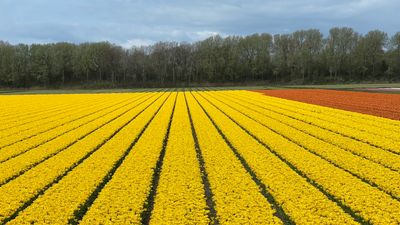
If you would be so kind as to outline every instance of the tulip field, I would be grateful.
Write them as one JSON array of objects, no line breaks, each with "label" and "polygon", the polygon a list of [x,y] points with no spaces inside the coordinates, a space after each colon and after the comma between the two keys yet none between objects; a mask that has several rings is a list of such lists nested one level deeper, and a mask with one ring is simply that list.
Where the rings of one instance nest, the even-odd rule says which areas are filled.
[{"label": "tulip field", "polygon": [[379,116],[397,120],[400,120],[400,94],[380,93],[372,93],[364,92],[331,90],[317,89],[292,89],[290,90],[259,90],[259,92],[264,93],[270,96],[278,97],[298,101],[304,102],[347,110]]},{"label": "tulip field", "polygon": [[400,121],[366,114],[296,101],[243,90],[206,91],[202,90],[166,91],[91,94],[0,95],[0,224],[251,224],[400,224]]}]

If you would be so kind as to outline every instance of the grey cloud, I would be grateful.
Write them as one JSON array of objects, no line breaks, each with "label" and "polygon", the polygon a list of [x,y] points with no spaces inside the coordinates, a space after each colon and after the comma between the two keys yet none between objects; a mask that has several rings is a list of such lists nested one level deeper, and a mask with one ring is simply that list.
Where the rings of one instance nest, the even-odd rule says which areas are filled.
[{"label": "grey cloud", "polygon": [[299,29],[317,28],[326,34],[331,27],[338,26],[349,26],[362,33],[378,28],[391,34],[400,31],[399,23],[400,17],[396,11],[400,6],[400,1],[394,0],[285,0],[278,1],[272,0],[222,0],[218,1],[208,0],[195,0],[191,1],[175,0],[158,0],[154,1],[134,0],[71,0],[67,1],[55,0],[1,0],[0,5],[0,39],[12,42],[44,42],[67,41],[73,42],[98,41],[108,40],[125,46],[147,44],[165,40],[186,41],[194,41],[203,39],[210,35],[217,34],[228,35],[232,34],[243,35],[258,32],[280,33],[293,31]]}]

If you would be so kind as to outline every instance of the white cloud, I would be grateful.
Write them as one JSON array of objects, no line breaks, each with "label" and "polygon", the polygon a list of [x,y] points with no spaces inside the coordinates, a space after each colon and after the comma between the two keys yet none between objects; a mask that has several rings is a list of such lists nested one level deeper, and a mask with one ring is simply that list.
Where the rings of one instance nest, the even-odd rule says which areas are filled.
[{"label": "white cloud", "polygon": [[211,36],[219,35],[225,37],[223,36],[227,36],[227,35],[220,32],[214,31],[210,31],[204,30],[206,31],[199,31],[189,32],[188,35],[192,41],[196,41],[203,40]]},{"label": "white cloud", "polygon": [[121,43],[121,46],[127,49],[128,49],[134,46],[140,47],[141,46],[147,46],[155,43],[155,41],[148,39],[130,39],[123,43]]}]

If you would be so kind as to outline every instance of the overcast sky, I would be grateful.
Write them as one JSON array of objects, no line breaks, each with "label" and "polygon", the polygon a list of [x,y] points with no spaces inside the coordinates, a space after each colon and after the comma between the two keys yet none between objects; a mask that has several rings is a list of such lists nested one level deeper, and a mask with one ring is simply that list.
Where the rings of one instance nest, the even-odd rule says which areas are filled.
[{"label": "overcast sky", "polygon": [[132,45],[145,45],[160,41],[184,41],[191,42],[203,39],[214,34],[229,35],[242,35],[265,32],[273,34],[280,33],[288,33],[299,29],[318,28],[326,35],[330,28],[336,26],[348,26],[363,34],[374,29],[380,29],[391,35],[400,30],[400,0],[230,0],[159,0],[155,1],[147,0],[19,0],[0,0],[0,39],[12,43],[42,43],[64,41],[78,43],[90,41],[108,41],[128,47]]}]

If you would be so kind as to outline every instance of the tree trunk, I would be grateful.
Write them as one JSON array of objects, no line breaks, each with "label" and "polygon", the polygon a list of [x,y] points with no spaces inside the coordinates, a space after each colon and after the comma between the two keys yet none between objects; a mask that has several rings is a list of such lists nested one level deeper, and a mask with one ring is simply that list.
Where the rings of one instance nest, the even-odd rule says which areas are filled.
[{"label": "tree trunk", "polygon": [[142,78],[143,84],[146,80],[145,75],[145,68],[143,63],[142,70]]},{"label": "tree trunk", "polygon": [[62,84],[64,87],[65,79],[65,69],[63,69],[62,72]]},{"label": "tree trunk", "polygon": [[102,71],[103,70],[99,69],[99,81],[102,81]]}]

